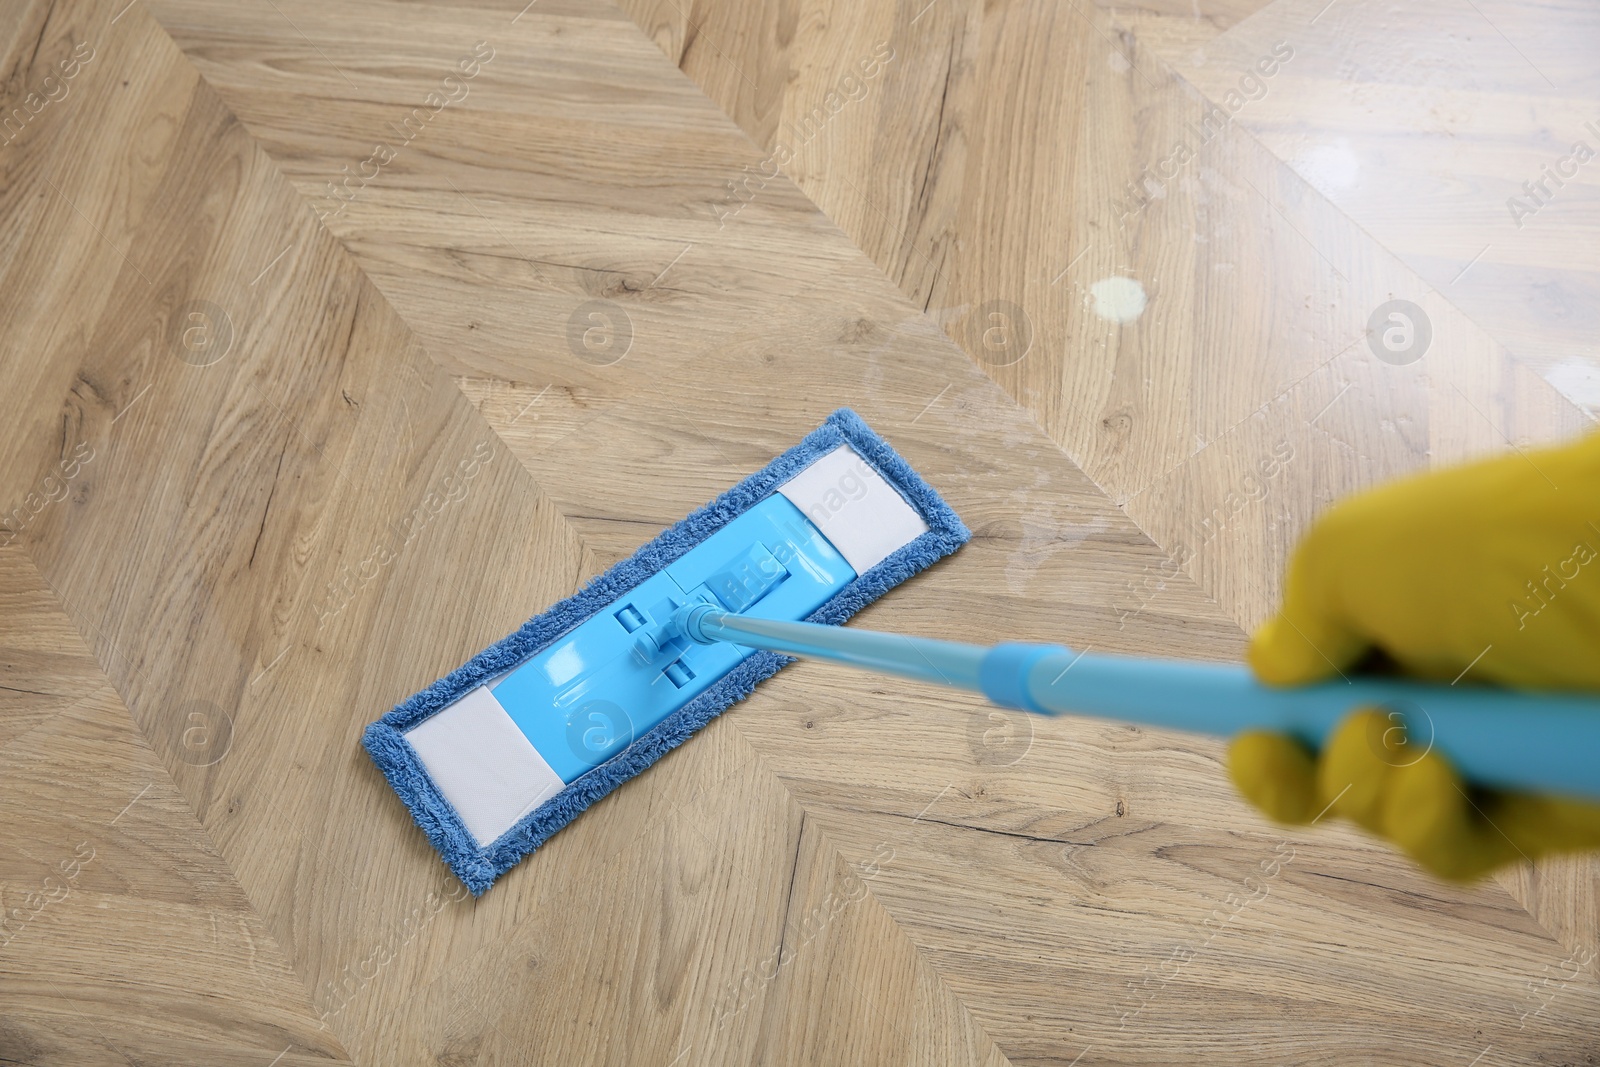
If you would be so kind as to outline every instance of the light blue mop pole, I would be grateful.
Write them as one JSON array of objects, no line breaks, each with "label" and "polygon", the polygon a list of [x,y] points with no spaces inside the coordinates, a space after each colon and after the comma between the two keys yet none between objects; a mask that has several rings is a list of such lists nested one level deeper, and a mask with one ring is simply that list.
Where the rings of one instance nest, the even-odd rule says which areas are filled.
[{"label": "light blue mop pole", "polygon": [[797,656],[822,659],[934,684],[979,692],[997,705],[1045,714],[1076,714],[1227,737],[1249,729],[1276,729],[1318,748],[1340,720],[1359,705],[1374,705],[1399,714],[1411,746],[1430,746],[1450,760],[1466,779],[1480,785],[1600,799],[1600,697],[1424,683],[1384,677],[1360,677],[1299,687],[1279,688],[1260,685],[1245,666],[1072,652],[1062,646],[1015,643],[987,647],[823,625],[749,618],[703,604],[681,609],[675,619],[689,638],[704,645],[722,641]]}]

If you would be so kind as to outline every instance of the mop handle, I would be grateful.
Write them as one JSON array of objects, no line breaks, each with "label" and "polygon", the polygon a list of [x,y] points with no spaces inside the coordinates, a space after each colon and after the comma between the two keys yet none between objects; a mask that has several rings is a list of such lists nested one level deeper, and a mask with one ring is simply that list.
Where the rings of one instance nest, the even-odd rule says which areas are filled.
[{"label": "mop handle", "polygon": [[920,681],[979,692],[997,705],[1045,714],[1076,714],[1227,737],[1254,728],[1291,734],[1316,750],[1347,713],[1369,705],[1387,712],[1409,747],[1379,754],[1397,765],[1412,762],[1429,749],[1442,753],[1468,781],[1487,786],[1600,799],[1600,696],[1520,691],[1476,685],[1441,685],[1387,677],[1362,676],[1297,687],[1265,687],[1243,666],[1076,652],[1054,645],[1009,643],[989,647],[815,624],[767,620],[732,614],[702,603],[679,611],[678,622],[692,640],[704,644],[722,641],[796,656],[823,659]]}]

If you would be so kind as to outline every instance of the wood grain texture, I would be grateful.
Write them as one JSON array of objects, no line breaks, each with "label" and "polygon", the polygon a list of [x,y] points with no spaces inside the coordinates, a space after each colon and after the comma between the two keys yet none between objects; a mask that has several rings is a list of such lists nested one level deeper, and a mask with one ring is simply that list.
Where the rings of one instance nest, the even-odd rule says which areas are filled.
[{"label": "wood grain texture", "polygon": [[[9,630],[55,642],[49,661],[7,661],[7,690],[26,687],[75,693],[75,698],[45,718],[5,717],[11,733],[0,755],[0,1018],[0,1060],[21,1064],[183,1062],[249,1065],[349,1063],[347,1055],[313,1010],[310,998],[280,947],[60,608],[39,595],[48,588],[18,548],[0,549]],[[209,759],[219,722],[197,719],[190,723],[190,760]]]},{"label": "wood grain texture", "polygon": [[[1343,829],[1303,835],[1267,895],[1228,917],[1281,840],[1230,792],[1218,745],[1072,719],[1038,722],[930,693],[798,664],[588,813],[473,902],[447,876],[356,743],[361,725],[783,450],[841,403],[857,409],[942,491],[975,532],[972,543],[862,614],[865,625],[968,639],[1037,638],[1104,650],[1228,658],[1238,653],[1262,571],[1246,587],[1145,534],[1185,530],[1264,451],[1297,434],[1287,473],[1317,472],[1331,487],[1415,462],[1420,440],[1464,453],[1497,446],[1439,383],[1455,383],[1509,432],[1550,432],[1497,347],[1461,326],[1475,359],[1437,382],[1342,356],[1357,331],[1334,310],[1360,287],[1407,276],[1338,212],[1321,212],[1304,181],[1249,142],[1227,150],[1275,206],[1219,209],[1213,231],[1231,259],[1285,280],[1252,304],[1253,279],[1200,281],[1192,231],[1154,221],[1129,248],[1166,332],[1109,331],[1072,299],[1019,363],[981,365],[987,300],[1030,283],[998,246],[978,248],[973,221],[1042,211],[1032,249],[1095,232],[1094,220],[1054,203],[1073,188],[1045,173],[1057,143],[998,135],[1073,113],[1067,84],[1023,103],[992,96],[986,80],[1007,72],[1012,90],[1100,47],[1059,27],[1033,44],[1042,8],[913,10],[829,18],[763,7],[730,20],[796,63],[762,62],[744,100],[778,132],[809,117],[795,85],[834,85],[889,29],[946,44],[932,60],[896,39],[868,92],[811,138],[800,161],[827,179],[747,181],[770,149],[754,145],[620,10],[587,0],[452,6],[165,1],[119,14],[70,4],[24,8],[5,47],[22,85],[82,39],[98,41],[94,60],[4,154],[9,498],[22,500],[87,441],[95,455],[10,530],[20,576],[7,604],[47,587],[297,979],[327,1053],[364,1063],[1362,1063],[1386,1054],[1422,1064],[1574,1057],[1593,1046],[1598,986],[1586,972],[1533,1017],[1528,985],[1559,972],[1570,950],[1497,885],[1442,891],[1379,846]],[[22,740],[87,713],[52,676],[76,662],[29,653]],[[1103,54],[1104,83],[1090,88],[1129,122],[1175,122],[1198,105],[1177,84],[1130,90]],[[876,246],[853,227],[876,206],[931,213],[899,244]],[[1111,189],[1136,155],[1114,138],[1071,181]],[[1288,534],[1230,512],[1225,543],[1251,543],[1260,569]],[[1149,981],[1176,948],[1211,938],[1157,997]],[[908,191],[884,168],[926,150],[938,163]],[[1286,476],[1254,505],[1304,517]],[[168,937],[157,913],[118,916],[133,936]],[[1078,367],[1059,353],[1067,328],[1102,362]],[[871,108],[882,137],[864,143],[848,124]],[[1110,16],[1085,8],[1081,34],[1109,32]],[[1332,234],[1332,251],[1304,240],[1309,218]],[[1215,194],[1246,197],[1237,172],[1216,179]],[[850,203],[830,178],[846,174],[868,198]],[[31,813],[45,785],[14,791]],[[1395,414],[1376,434],[1367,403]]]},{"label": "wood grain texture", "polygon": [[[1508,360],[1504,338],[1436,279],[1321,192],[1314,173],[1289,165],[1254,133],[1267,116],[1312,114],[1318,99],[1306,88],[1334,75],[1309,23],[1321,5],[1186,11],[1026,3],[878,5],[846,14],[821,1],[789,13],[787,36],[705,4],[687,17],[675,6],[640,0],[623,6],[742,126],[786,173],[1047,430],[1051,437],[1242,625],[1254,625],[1273,605],[1287,549],[1326,500],[1397,473],[1490,450],[1562,438],[1593,424],[1580,407]],[[1395,297],[1426,303],[1432,321],[1434,358],[1386,376],[1364,339],[1370,312]],[[1230,494],[1260,496],[1260,468],[1278,443],[1302,441],[1286,484],[1295,501],[1238,538],[1196,538]],[[788,69],[783,100],[756,109],[726,75],[730,69]],[[1106,319],[1094,285],[1117,277],[1137,281],[1146,306],[1126,322]],[[1211,28],[1200,54],[1139,35],[1151,23],[1198,21]],[[838,94],[845,72],[881,40],[895,57],[854,93]],[[1340,25],[1365,26],[1397,57],[1416,34],[1412,18],[1395,34],[1359,12]],[[1141,510],[1139,498],[1176,476],[1198,479],[1198,493]],[[1319,415],[1346,384],[1371,381],[1343,397],[1337,441],[1321,432]],[[1266,450],[1236,446],[1240,427],[1268,421]],[[997,309],[1028,347],[992,347]],[[1411,219],[1433,219],[1433,233],[1453,226],[1453,214],[1411,211]],[[699,47],[695,31],[719,25],[718,52]],[[1567,230],[1567,248],[1576,255],[1582,230]]]},{"label": "wood grain texture", "polygon": [[1535,17],[1518,5],[1423,3],[1392,11],[1377,5],[1276,0],[1189,61],[1170,57],[1188,81],[1214,101],[1222,98],[1261,47],[1277,40],[1292,41],[1296,54],[1264,96],[1239,115],[1239,123],[1442,296],[1526,364],[1568,390],[1576,406],[1594,408],[1595,345],[1600,301],[1600,264],[1589,250],[1600,219],[1593,154],[1600,153],[1600,80],[1588,58],[1600,41],[1600,16],[1587,4],[1545,4]]},{"label": "wood grain texture", "polygon": [[[1509,897],[1459,896],[1383,857],[1361,862],[1365,873],[1352,879],[1348,864],[1367,847],[1355,834],[1337,831],[1310,839],[1257,832],[1177,835],[1128,811],[1061,834],[973,834],[937,816],[948,802],[958,821],[964,798],[952,792],[918,822],[813,806],[811,813],[851,861],[864,863],[885,839],[893,842],[893,857],[872,884],[874,896],[928,961],[1015,1063],[1146,1063],[1315,1061],[1360,1063],[1391,1058],[1400,1047],[1409,1062],[1452,1064],[1492,1046],[1509,1062],[1588,1040],[1589,990],[1527,1024],[1526,968],[1543,968],[1549,936]],[[1462,969],[1442,961],[1475,956],[1470,928],[1488,921],[1503,931],[1496,958]],[[1381,915],[1369,907],[1374,883],[1396,890]],[[1436,1031],[1418,1018],[1418,1002],[1451,1021]],[[995,873],[954,884],[944,873],[952,868]],[[1433,947],[1415,953],[1399,946],[1424,939]],[[1302,936],[1313,914],[1319,935]]]},{"label": "wood grain texture", "polygon": [[[1600,38],[1593,12],[1573,7],[1543,8],[1537,18],[1503,5],[1410,5],[1403,12],[1370,7],[1277,2],[1192,54],[1151,39],[1148,44],[1214,103],[1239,86],[1239,74],[1270,41],[1294,42],[1295,57],[1237,117],[1240,126],[1402,265],[1391,277],[1389,295],[1406,295],[1426,310],[1435,330],[1433,357],[1411,367],[1389,368],[1430,384],[1408,407],[1426,411],[1446,432],[1429,434],[1428,462],[1448,462],[1470,453],[1565,437],[1589,430],[1600,409],[1593,323],[1595,271],[1589,236],[1599,223],[1593,169],[1577,161],[1600,146],[1600,133],[1588,125],[1600,111],[1600,84],[1582,58]],[[1600,951],[1600,862],[1574,857],[1501,878],[1535,915],[1580,955]],[[1316,422],[1358,450],[1364,435],[1352,432],[1349,396],[1340,394],[1341,406]],[[1381,396],[1367,383],[1343,378],[1356,397]],[[1380,410],[1387,425],[1401,412]]]},{"label": "wood grain texture", "polygon": [[54,592],[40,577],[19,547],[0,548],[0,616],[30,624],[5,627],[0,655],[6,677],[0,692],[0,747],[8,744],[39,724],[89,698],[94,692],[84,686],[98,667],[69,618],[59,611]]},{"label": "wood grain texture", "polygon": [[[823,0],[788,10],[789,36],[761,33],[731,5],[625,0],[631,15],[935,319],[1168,554],[1156,571],[1128,578],[1123,599],[1136,607],[1156,598],[1165,573],[1185,573],[1247,628],[1272,609],[1289,549],[1331,500],[1405,472],[1590,431],[1600,404],[1591,299],[1594,167],[1576,164],[1575,137],[1600,150],[1591,122],[1600,101],[1586,57],[1595,38],[1592,12],[1493,5],[1387,7],[1306,2],[1218,5],[882,4],[844,14]],[[1600,953],[1599,865],[1579,859],[1505,876],[1504,883],[1576,953]],[[1423,308],[1434,338],[1421,360],[1397,367],[1381,359],[1366,338],[1372,314],[1394,298]],[[837,64],[881,38],[896,57],[860,97],[835,108]],[[1148,307],[1127,323],[1098,317],[1094,285],[1120,276],[1138,281]],[[785,99],[756,109],[729,85],[728,68],[787,69]],[[1026,324],[1034,344],[1024,359],[985,343],[995,307]],[[802,115],[829,114],[821,136],[798,139],[769,114]],[[697,45],[698,28],[724,25],[715,54]],[[1510,195],[1538,211],[1511,219]]]}]

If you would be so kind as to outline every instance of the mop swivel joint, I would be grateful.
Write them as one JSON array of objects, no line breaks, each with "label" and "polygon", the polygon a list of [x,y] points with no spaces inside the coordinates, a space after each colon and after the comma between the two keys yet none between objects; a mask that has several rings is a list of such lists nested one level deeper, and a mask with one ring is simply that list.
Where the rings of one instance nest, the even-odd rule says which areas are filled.
[{"label": "mop swivel joint", "polygon": [[700,625],[707,620],[717,621],[726,614],[712,605],[703,603],[685,606],[674,613],[671,623],[693,642],[706,645],[715,643],[716,639],[705,635]]}]

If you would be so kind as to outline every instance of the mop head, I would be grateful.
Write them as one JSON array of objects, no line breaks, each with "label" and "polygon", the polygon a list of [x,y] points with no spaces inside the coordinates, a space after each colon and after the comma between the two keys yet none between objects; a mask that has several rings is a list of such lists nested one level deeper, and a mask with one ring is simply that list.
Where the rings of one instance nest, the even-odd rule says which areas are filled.
[{"label": "mop head", "polygon": [[854,412],[842,408],[793,448],[568,597],[367,727],[363,744],[447,864],[475,896],[599,799],[659,759],[791,660],[775,653],[732,645],[694,646],[665,625],[677,608],[698,601],[752,617],[835,624],[968,541],[970,533],[948,505]]}]

